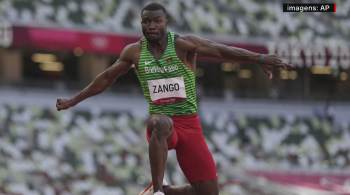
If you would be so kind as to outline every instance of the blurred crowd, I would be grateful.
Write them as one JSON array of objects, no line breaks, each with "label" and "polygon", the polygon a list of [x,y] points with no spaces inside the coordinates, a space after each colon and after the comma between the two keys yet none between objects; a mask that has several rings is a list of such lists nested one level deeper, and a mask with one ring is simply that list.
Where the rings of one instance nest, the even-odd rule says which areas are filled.
[{"label": "blurred crowd", "polygon": [[[98,194],[128,195],[136,194],[150,182],[146,139],[144,135],[145,131],[145,118],[125,111],[78,110],[58,112],[50,108],[25,106],[0,105],[0,180],[0,193],[17,195],[22,194],[31,195]],[[241,167],[295,169],[322,170],[341,169],[349,168],[350,164],[350,123],[340,124],[334,122],[331,117],[324,118],[317,116],[302,117],[294,116],[253,116],[237,115],[233,113],[207,113],[202,116],[203,128],[210,147],[218,166],[221,183],[235,180],[234,167]],[[185,181],[173,155],[170,155],[165,176],[171,184],[181,184]],[[223,190],[222,195],[229,195],[233,193],[244,194],[244,190],[237,185],[228,185]]]},{"label": "blurred crowd", "polygon": [[[231,163],[241,166],[250,167],[259,167],[263,168],[270,167],[278,167],[285,169],[301,168],[311,170],[317,170],[337,168],[340,169],[349,168],[350,164],[350,143],[347,141],[350,137],[350,123],[341,124],[334,122],[331,116],[326,117],[317,115],[309,116],[282,115],[274,116],[248,116],[231,113],[211,113],[204,117],[204,128],[217,156],[216,159],[229,159]],[[222,160],[218,160],[219,165]]]},{"label": "blurred crowd", "polygon": [[[145,118],[124,110],[110,111],[89,109],[57,112],[53,108],[0,104],[0,194],[19,195],[82,195],[86,194],[101,195],[135,195],[150,182],[147,147],[145,136]],[[338,123],[331,116],[312,115],[308,116],[286,115],[243,115],[238,113],[218,112],[211,112],[201,114],[203,128],[210,148],[217,163],[221,183],[236,180],[233,167],[256,168],[302,169],[315,170],[350,169],[350,121]],[[209,0],[205,1],[195,0],[158,0],[168,9],[171,20],[171,28],[175,31],[245,38],[255,37],[267,40],[283,37],[296,38],[303,40],[318,38],[350,38],[350,1],[337,0],[337,13],[283,13],[280,0]],[[0,20],[6,20],[15,24],[87,29],[108,32],[140,32],[140,10],[147,0],[33,0],[29,1],[17,0],[0,0]],[[186,182],[174,156],[171,152],[168,163],[166,177],[171,184],[181,184]],[[226,185],[222,191],[221,195],[250,194],[238,185]]]},{"label": "blurred crowd", "polygon": [[[165,5],[168,10],[172,22],[171,26],[175,31],[197,33],[221,35],[226,35],[238,37],[257,37],[273,39],[281,37],[298,38],[304,40],[315,38],[350,38],[350,2],[345,0],[334,0],[337,5],[337,13],[283,13],[281,1],[277,0],[209,0],[205,1],[195,0],[180,0],[176,1],[166,0],[157,0]],[[111,32],[139,32],[140,24],[140,11],[143,5],[150,1],[144,0],[102,0],[98,1],[92,0],[33,0],[29,1],[15,0],[2,0],[0,3],[0,18],[5,19],[18,24],[31,25],[56,26],[70,28],[86,28],[96,30]]]}]

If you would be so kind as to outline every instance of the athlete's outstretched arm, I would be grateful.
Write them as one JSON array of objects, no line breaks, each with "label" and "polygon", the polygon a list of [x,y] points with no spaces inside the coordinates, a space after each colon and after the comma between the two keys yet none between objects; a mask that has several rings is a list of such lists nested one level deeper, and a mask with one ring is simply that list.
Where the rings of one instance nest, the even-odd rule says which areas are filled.
[{"label": "athlete's outstretched arm", "polygon": [[291,65],[283,62],[281,58],[275,55],[262,54],[250,51],[240,48],[229,46],[198,37],[190,35],[191,36],[185,36],[180,38],[179,42],[187,49],[192,50],[200,56],[212,57],[222,61],[233,61],[253,63],[262,65],[263,70],[267,74],[270,79],[272,78],[272,71],[273,67],[289,68],[293,67]]},{"label": "athlete's outstretched arm", "polygon": [[98,94],[102,92],[110,86],[111,86],[114,81],[120,76],[126,73],[131,68],[132,64],[132,59],[131,54],[132,52],[130,46],[127,46],[121,53],[120,58],[114,63],[109,67],[101,73],[97,75],[95,79],[86,87],[74,96],[72,98],[66,99],[62,98],[58,98],[56,102],[56,107],[58,111],[67,109],[74,106],[87,98]]}]

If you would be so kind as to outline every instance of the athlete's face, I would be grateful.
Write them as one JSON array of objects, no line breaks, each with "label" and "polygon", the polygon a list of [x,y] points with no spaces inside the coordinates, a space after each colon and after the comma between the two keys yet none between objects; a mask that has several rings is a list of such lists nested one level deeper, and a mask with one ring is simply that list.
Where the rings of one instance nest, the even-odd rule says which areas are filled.
[{"label": "athlete's face", "polygon": [[156,10],[152,11],[148,10],[144,10],[142,13],[141,18],[142,31],[147,40],[152,41],[157,41],[162,39],[166,34],[167,23],[168,21],[165,14],[162,10]]}]

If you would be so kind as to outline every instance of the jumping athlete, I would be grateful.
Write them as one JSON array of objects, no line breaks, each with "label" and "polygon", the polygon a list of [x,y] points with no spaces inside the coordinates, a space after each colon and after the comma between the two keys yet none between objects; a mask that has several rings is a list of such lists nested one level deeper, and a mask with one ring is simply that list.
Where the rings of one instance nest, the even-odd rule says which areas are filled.
[{"label": "jumping athlete", "polygon": [[[214,58],[224,61],[246,62],[260,64],[268,77],[272,79],[272,68],[277,67],[288,68],[288,64],[282,62],[280,58],[274,55],[260,54],[210,41],[193,35],[183,36],[167,31],[168,19],[167,10],[159,3],[150,3],[141,10],[141,22],[143,37],[137,42],[127,45],[120,54],[120,58],[111,66],[101,73],[85,88],[72,98],[68,99],[57,99],[56,106],[58,110],[64,110],[76,105],[80,102],[89,97],[100,93],[108,87],[119,77],[134,68],[146,99],[149,105],[149,118],[147,124],[147,136],[149,143],[149,156],[152,180],[152,187],[140,194],[169,195],[219,195],[216,167],[214,161],[205,141],[197,112],[195,78],[195,60],[197,55]],[[175,149],[179,164],[190,184],[180,187],[176,187],[162,184],[166,164],[168,149]]]}]

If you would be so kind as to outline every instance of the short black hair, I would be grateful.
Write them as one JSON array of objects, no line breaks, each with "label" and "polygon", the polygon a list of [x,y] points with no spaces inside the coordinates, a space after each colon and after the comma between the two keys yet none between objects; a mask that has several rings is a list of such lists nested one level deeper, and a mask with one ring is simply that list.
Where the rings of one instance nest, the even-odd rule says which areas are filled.
[{"label": "short black hair", "polygon": [[141,11],[141,16],[145,10],[151,11],[162,10],[166,16],[167,17],[168,17],[168,13],[164,6],[161,4],[156,2],[152,2],[152,3],[147,4],[143,7]]}]

